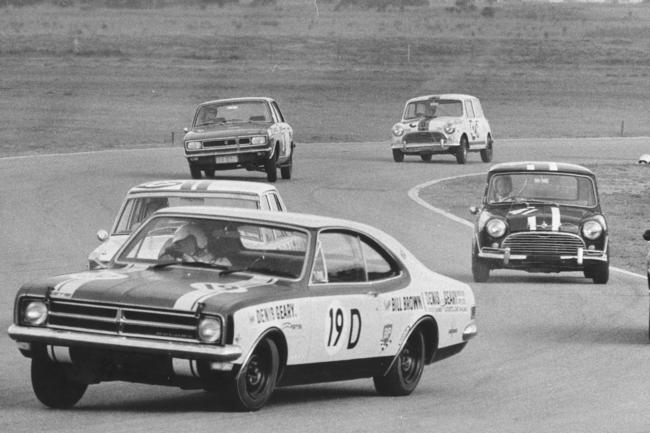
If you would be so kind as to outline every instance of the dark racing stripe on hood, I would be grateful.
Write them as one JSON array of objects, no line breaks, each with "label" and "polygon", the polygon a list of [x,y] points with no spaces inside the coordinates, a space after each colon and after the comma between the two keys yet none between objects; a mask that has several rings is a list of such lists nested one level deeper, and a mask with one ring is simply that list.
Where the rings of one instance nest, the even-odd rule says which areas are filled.
[{"label": "dark racing stripe on hood", "polygon": [[489,212],[503,217],[507,220],[510,232],[543,230],[548,231],[560,231],[573,232],[577,233],[580,225],[583,220],[595,213],[588,209],[547,204],[531,204],[525,207],[520,206],[492,208]]}]

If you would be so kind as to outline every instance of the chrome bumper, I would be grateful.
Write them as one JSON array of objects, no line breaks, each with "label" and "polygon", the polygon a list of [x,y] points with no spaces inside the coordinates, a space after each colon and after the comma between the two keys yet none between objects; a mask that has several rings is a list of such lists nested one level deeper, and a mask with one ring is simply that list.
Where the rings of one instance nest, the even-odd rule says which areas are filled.
[{"label": "chrome bumper", "polygon": [[214,346],[205,344],[170,341],[159,341],[150,339],[86,333],[64,330],[57,330],[48,328],[11,325],[7,331],[10,337],[20,343],[41,343],[56,346],[78,346],[121,350],[168,355],[175,358],[202,359],[221,362],[231,362],[242,356],[241,347],[232,345],[224,346]]},{"label": "chrome bumper", "polygon": [[[535,256],[534,255],[518,254],[511,254],[510,248],[505,248],[501,249],[497,248],[482,248],[477,255],[481,258],[499,260],[507,265],[512,261],[525,261]],[[595,250],[586,250],[579,248],[576,255],[560,255],[556,258],[563,261],[568,261],[575,260],[577,265],[581,265],[586,261],[608,261],[608,256],[605,251]]]}]

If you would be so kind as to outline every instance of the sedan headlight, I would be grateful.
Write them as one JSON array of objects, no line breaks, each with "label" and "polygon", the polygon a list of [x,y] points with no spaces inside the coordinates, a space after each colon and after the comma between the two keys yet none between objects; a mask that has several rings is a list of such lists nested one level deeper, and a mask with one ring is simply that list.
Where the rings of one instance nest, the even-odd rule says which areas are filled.
[{"label": "sedan headlight", "polygon": [[27,303],[24,309],[23,314],[23,320],[25,324],[32,326],[40,326],[44,324],[47,319],[48,315],[48,308],[44,301],[38,300],[34,300]]},{"label": "sedan headlight", "polygon": [[254,145],[263,145],[267,143],[267,137],[265,136],[254,136],[253,138],[252,136],[251,143]]},{"label": "sedan headlight", "polygon": [[504,235],[506,231],[507,227],[505,222],[500,219],[495,218],[488,221],[485,227],[485,229],[488,235],[494,238],[498,238]]},{"label": "sedan headlight", "polygon": [[202,143],[199,141],[188,141],[186,144],[187,151],[188,150],[200,150],[202,147]]},{"label": "sedan headlight", "polygon": [[444,132],[448,134],[453,134],[455,131],[456,130],[454,124],[450,123],[447,123],[444,127]]},{"label": "sedan headlight", "polygon": [[590,240],[597,239],[602,234],[603,230],[603,226],[598,222],[594,220],[589,220],[584,223],[582,229],[582,233],[584,237]]},{"label": "sedan headlight", "polygon": [[392,134],[397,137],[399,137],[403,135],[405,130],[404,131],[404,127],[400,124],[397,124],[392,127]]},{"label": "sedan headlight", "polygon": [[198,328],[198,336],[201,341],[205,343],[213,343],[217,342],[221,339],[222,331],[222,324],[220,319],[215,317],[204,317],[199,321]]}]

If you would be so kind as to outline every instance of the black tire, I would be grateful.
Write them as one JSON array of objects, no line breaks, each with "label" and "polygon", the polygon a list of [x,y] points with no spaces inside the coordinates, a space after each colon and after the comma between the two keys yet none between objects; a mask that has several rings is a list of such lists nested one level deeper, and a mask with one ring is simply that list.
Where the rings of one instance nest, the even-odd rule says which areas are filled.
[{"label": "black tire", "polygon": [[50,408],[61,409],[66,409],[75,405],[83,396],[87,388],[88,384],[72,381],[69,377],[64,366],[60,364],[55,363],[44,357],[36,357],[32,359],[31,370],[31,379],[34,392],[39,401]]},{"label": "black tire", "polygon": [[460,143],[458,149],[457,149],[455,154],[456,158],[458,164],[465,164],[467,160],[468,148],[468,142],[467,137],[463,135],[460,140]]},{"label": "black tire", "polygon": [[213,178],[215,174],[215,170],[213,169],[205,169],[204,172],[206,177],[209,178]]},{"label": "black tire", "polygon": [[230,380],[227,389],[226,397],[233,409],[243,411],[255,411],[260,409],[264,406],[271,396],[275,388],[279,369],[280,360],[278,348],[273,340],[266,338],[257,345],[252,354],[237,376]]},{"label": "black tire", "polygon": [[267,176],[267,180],[270,182],[276,182],[277,178],[277,148],[276,151],[272,157],[266,161],[265,168],[265,169]]},{"label": "black tire", "polygon": [[491,137],[492,136],[488,134],[487,139],[487,145],[486,149],[481,150],[480,153],[481,158],[484,163],[488,163],[492,161],[493,155],[493,141]]},{"label": "black tire", "polygon": [[293,150],[287,162],[284,166],[282,166],[280,170],[282,179],[288,180],[291,179],[292,173],[292,169],[293,161],[292,163],[293,155]]},{"label": "black tire", "polygon": [[398,149],[393,149],[392,152],[394,161],[397,162],[401,162],[404,160],[404,156],[403,152]]},{"label": "black tire", "polygon": [[609,277],[609,262],[607,261],[605,262],[600,262],[594,265],[590,265],[588,271],[589,275],[592,279],[594,284],[607,284]]},{"label": "black tire", "polygon": [[421,378],[425,361],[425,347],[424,336],[420,330],[415,330],[406,342],[394,363],[388,372],[385,376],[374,376],[373,380],[376,391],[381,395],[390,396],[403,396],[411,394],[417,386]]},{"label": "black tire", "polygon": [[472,252],[472,260],[471,265],[473,278],[475,282],[487,282],[489,278],[490,268],[487,262],[479,257],[478,256],[478,250],[476,246],[474,246]]},{"label": "black tire", "polygon": [[429,162],[432,160],[432,154],[421,154],[420,156],[422,160],[422,161]]},{"label": "black tire", "polygon": [[191,177],[194,179],[199,179],[202,177],[200,168],[194,164],[190,163],[189,166]]}]

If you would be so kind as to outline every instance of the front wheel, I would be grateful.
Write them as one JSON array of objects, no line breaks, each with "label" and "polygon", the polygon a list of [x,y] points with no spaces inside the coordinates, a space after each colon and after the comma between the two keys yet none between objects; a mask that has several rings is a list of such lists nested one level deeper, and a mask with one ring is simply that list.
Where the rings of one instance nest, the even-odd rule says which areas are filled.
[{"label": "front wheel", "polygon": [[267,176],[267,180],[270,182],[275,182],[277,179],[277,151],[271,158],[267,160],[265,165],[265,169]]},{"label": "front wheel", "polygon": [[55,363],[44,357],[36,357],[32,359],[31,370],[31,374],[32,386],[35,394],[39,401],[50,408],[61,409],[66,409],[72,407],[81,399],[85,392],[88,385],[84,383],[75,382],[70,379],[63,365]]},{"label": "front wheel", "polygon": [[215,170],[213,169],[205,169],[204,172],[206,177],[211,178],[213,178],[215,173]]},{"label": "front wheel", "polygon": [[425,358],[425,347],[424,336],[420,330],[415,330],[402,349],[388,372],[385,376],[374,376],[373,380],[376,391],[381,395],[392,396],[402,396],[411,394],[415,389],[421,378],[424,366]]},{"label": "front wheel", "polygon": [[432,154],[421,154],[420,156],[422,160],[422,161],[426,162],[430,162],[432,159]]},{"label": "front wheel", "polygon": [[403,152],[398,149],[393,149],[392,152],[393,158],[395,162],[401,162],[404,160],[404,156]]},{"label": "front wheel", "polygon": [[490,268],[488,264],[482,259],[478,257],[478,253],[475,248],[472,254],[472,260],[471,265],[473,278],[475,282],[484,282],[488,281],[490,272]]},{"label": "front wheel", "polygon": [[493,155],[493,141],[490,135],[488,134],[487,138],[487,142],[486,149],[481,150],[480,153],[481,158],[484,163],[487,163],[492,161]]},{"label": "front wheel", "polygon": [[275,388],[278,374],[280,361],[279,352],[277,346],[273,340],[266,338],[257,345],[249,359],[242,367],[238,375],[230,381],[227,393],[228,400],[236,410],[249,411],[255,411],[261,409],[271,396]]},{"label": "front wheel", "polygon": [[468,148],[468,141],[466,136],[462,136],[460,140],[460,143],[458,149],[457,149],[455,154],[456,158],[458,164],[465,164],[467,160]]},{"label": "front wheel", "polygon": [[191,177],[194,179],[200,179],[201,177],[201,170],[197,165],[190,163],[189,162],[189,166]]},{"label": "front wheel", "polygon": [[609,262],[607,261],[605,262],[599,262],[596,264],[590,266],[588,272],[589,275],[592,279],[594,284],[607,284],[609,277]]}]

